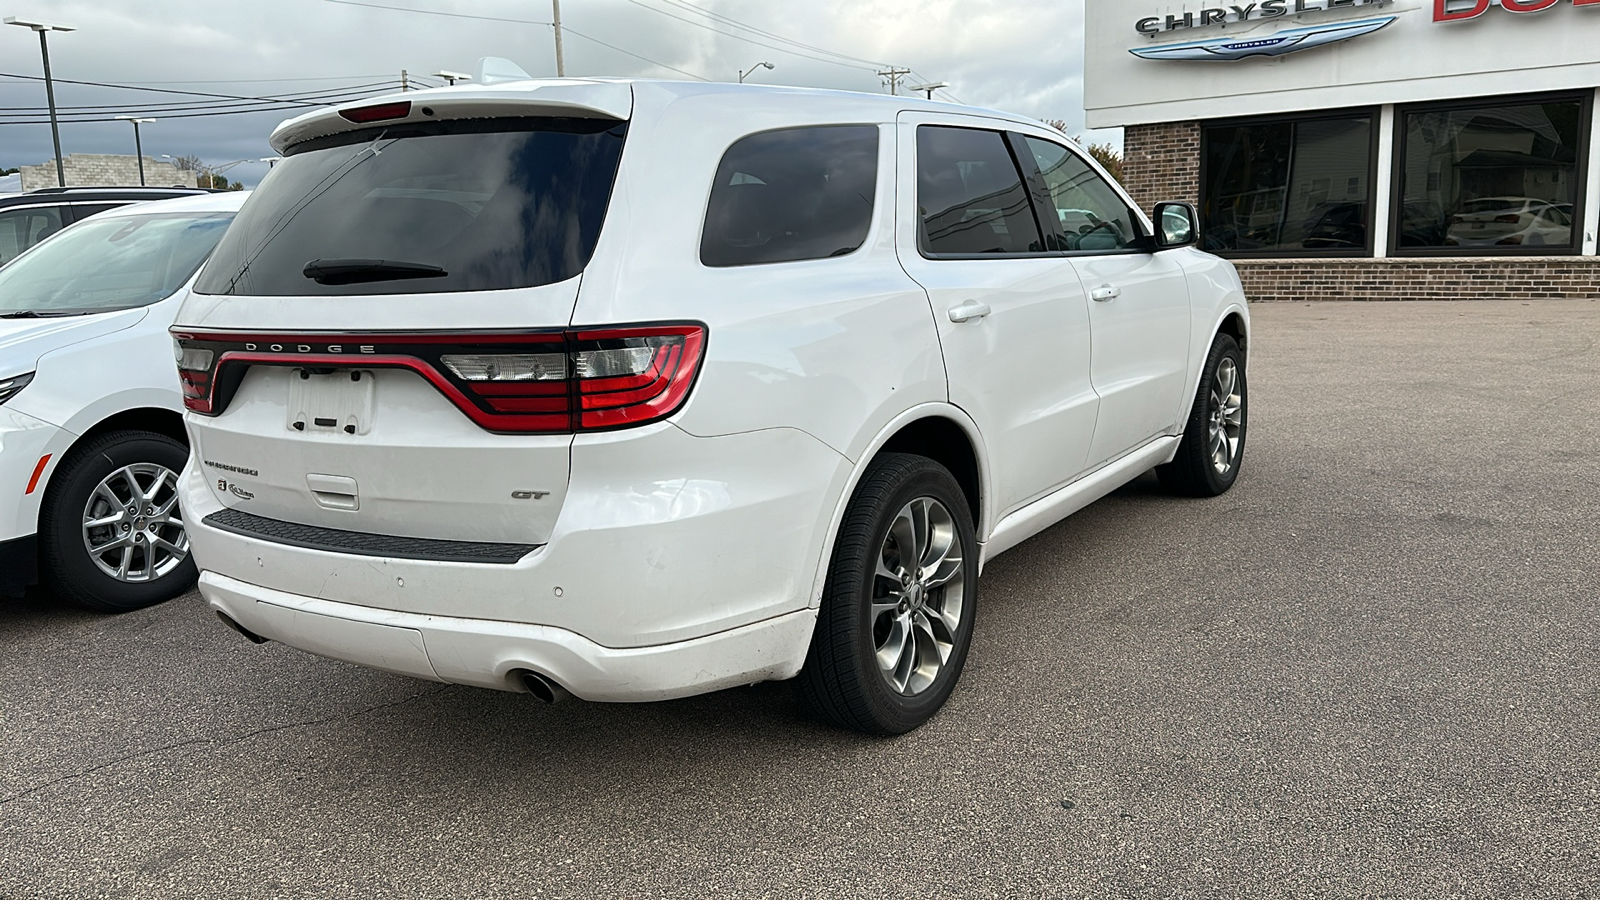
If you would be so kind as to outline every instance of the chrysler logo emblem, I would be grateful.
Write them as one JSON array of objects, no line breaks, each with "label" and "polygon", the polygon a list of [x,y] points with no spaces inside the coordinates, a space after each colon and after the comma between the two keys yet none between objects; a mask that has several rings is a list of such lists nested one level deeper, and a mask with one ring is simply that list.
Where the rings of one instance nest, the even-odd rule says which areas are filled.
[{"label": "chrysler logo emblem", "polygon": [[1132,49],[1131,53],[1142,58],[1160,60],[1238,60],[1254,56],[1272,57],[1344,41],[1375,32],[1397,20],[1397,15],[1289,29],[1264,37],[1243,39],[1237,38],[1221,38]]}]

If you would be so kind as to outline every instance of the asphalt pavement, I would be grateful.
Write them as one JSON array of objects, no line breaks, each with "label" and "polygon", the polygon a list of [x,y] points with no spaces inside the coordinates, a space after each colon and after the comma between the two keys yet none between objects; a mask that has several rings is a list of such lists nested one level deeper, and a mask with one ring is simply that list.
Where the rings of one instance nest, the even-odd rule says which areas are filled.
[{"label": "asphalt pavement", "polygon": [[982,579],[975,645],[962,682],[945,710],[917,733],[872,740],[806,721],[784,683],[653,705],[538,704],[531,697],[407,680],[241,639],[209,616],[197,595],[117,618],[72,611],[42,593],[0,604],[0,898],[759,897],[1600,897],[1600,305],[1592,302],[1256,305],[1246,469],[1233,492],[1208,502],[1170,498],[1147,476],[992,563]]}]

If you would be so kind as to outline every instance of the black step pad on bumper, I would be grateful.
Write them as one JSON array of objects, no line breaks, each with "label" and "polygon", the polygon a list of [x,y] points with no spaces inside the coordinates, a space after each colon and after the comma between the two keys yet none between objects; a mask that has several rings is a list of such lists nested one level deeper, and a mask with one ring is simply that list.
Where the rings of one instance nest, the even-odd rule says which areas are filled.
[{"label": "black step pad on bumper", "polygon": [[367,556],[432,561],[507,565],[515,563],[542,545],[493,543],[415,538],[347,531],[280,521],[232,509],[225,509],[206,516],[202,524],[224,531],[268,542],[321,551]]}]

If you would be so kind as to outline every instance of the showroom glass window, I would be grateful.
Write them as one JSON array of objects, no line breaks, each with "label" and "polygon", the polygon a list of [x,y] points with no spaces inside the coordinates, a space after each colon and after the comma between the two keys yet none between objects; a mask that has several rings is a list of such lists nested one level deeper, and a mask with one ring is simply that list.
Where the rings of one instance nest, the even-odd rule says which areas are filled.
[{"label": "showroom glass window", "polygon": [[1575,252],[1580,238],[1578,223],[1590,105],[1582,96],[1524,101],[1495,100],[1403,110],[1400,123],[1402,144],[1397,173],[1401,191],[1394,237],[1395,248],[1402,252],[1454,252],[1472,255]]},{"label": "showroom glass window", "polygon": [[1203,129],[1201,203],[1203,249],[1226,255],[1368,255],[1371,251],[1373,113],[1366,111],[1314,118],[1281,119],[1211,125]]}]

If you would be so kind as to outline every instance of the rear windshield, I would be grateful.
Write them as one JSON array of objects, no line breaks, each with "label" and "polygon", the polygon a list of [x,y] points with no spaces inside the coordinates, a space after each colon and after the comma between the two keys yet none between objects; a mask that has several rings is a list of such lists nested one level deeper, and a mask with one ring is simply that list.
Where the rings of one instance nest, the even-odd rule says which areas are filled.
[{"label": "rear windshield", "polygon": [[235,215],[231,212],[189,212],[94,218],[65,230],[0,269],[0,316],[27,314],[43,316],[76,315],[151,305],[176,293],[195,272],[220,239]]},{"label": "rear windshield", "polygon": [[240,213],[196,285],[198,293],[281,296],[458,292],[525,288],[564,281],[581,273],[592,255],[605,215],[625,136],[625,123],[595,119],[505,118],[370,129],[306,142],[275,166]]}]

